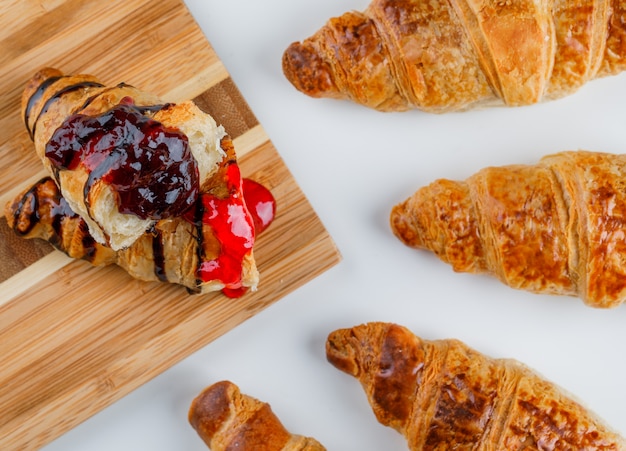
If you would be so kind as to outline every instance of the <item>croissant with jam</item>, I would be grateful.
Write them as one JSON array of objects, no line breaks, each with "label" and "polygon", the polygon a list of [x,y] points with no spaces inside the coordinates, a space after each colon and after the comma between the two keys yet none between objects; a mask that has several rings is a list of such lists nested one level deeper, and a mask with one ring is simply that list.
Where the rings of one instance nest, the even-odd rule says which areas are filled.
[{"label": "croissant with jam", "polygon": [[415,108],[434,113],[463,110],[474,107],[496,105],[519,106],[562,97],[574,92],[591,79],[619,73],[626,68],[626,29],[623,18],[626,13],[626,3],[615,0],[564,2],[537,2],[530,0],[501,1],[493,0],[474,1],[373,0],[363,12],[352,11],[331,19],[313,35],[288,47],[283,56],[283,71],[288,80],[300,91],[310,96],[347,99],[381,111],[401,111]]},{"label": "croissant with jam", "polygon": [[[203,112],[191,101],[178,104],[162,103],[154,96],[123,83],[107,88],[90,75],[65,76],[55,69],[44,69],[36,74],[27,85],[23,97],[23,116],[37,153],[50,175],[27,190],[5,206],[8,225],[24,238],[43,238],[71,257],[88,260],[95,265],[118,264],[138,279],[163,281],[183,285],[193,292],[222,291],[236,297],[250,288],[255,290],[259,277],[253,253],[254,237],[272,220],[266,207],[262,220],[247,206],[247,200],[262,197],[274,206],[272,194],[261,185],[241,177],[232,140],[210,115]],[[247,185],[254,194],[245,195],[243,187]]]},{"label": "croissant with jam", "polygon": [[48,172],[57,182],[62,194],[73,210],[85,220],[94,239],[117,250],[129,246],[158,220],[178,216],[194,204],[203,186],[226,155],[219,143],[226,133],[222,127],[190,101],[177,104],[165,103],[155,96],[124,83],[106,87],[91,75],[65,75],[53,68],[46,68],[35,74],[25,87],[22,97],[22,114],[37,153]]},{"label": "croissant with jam", "polygon": [[255,231],[253,218],[246,208],[241,187],[242,183],[231,140],[227,135],[220,143],[226,153],[217,170],[205,183],[196,203],[184,215],[159,220],[128,247],[116,250],[95,240],[83,218],[72,210],[52,178],[45,177],[6,205],[7,224],[23,238],[39,238],[47,240],[55,247],[73,258],[86,260],[96,266],[116,264],[122,267],[132,276],[140,280],[168,282],[183,285],[191,292],[202,293],[220,290],[233,297],[239,296],[249,289],[255,289],[258,283],[259,275],[253,255]]},{"label": "croissant with jam", "polygon": [[420,338],[404,327],[389,323],[375,322],[330,332],[326,344],[326,352],[329,362],[338,369],[359,379],[378,422],[403,434],[411,450],[567,450],[620,451],[626,449],[626,441],[606,425],[602,419],[575,400],[561,388],[541,377],[523,364],[511,359],[493,359],[454,339],[429,341]]},{"label": "croissant with jam", "polygon": [[407,199],[393,207],[390,216],[391,230],[408,247],[430,250],[459,272],[489,273],[511,287],[538,293],[578,296],[588,305],[601,308],[615,307],[626,300],[626,166],[626,155],[584,151],[569,151],[546,156],[536,164],[484,168],[464,181],[440,179],[419,189]]},{"label": "croissant with jam", "polygon": [[193,400],[189,410],[188,418],[191,425],[212,451],[241,450],[286,451],[326,451],[324,447],[314,439],[289,432],[272,410],[270,405],[240,392],[239,387],[227,380],[213,384],[205,389]]}]

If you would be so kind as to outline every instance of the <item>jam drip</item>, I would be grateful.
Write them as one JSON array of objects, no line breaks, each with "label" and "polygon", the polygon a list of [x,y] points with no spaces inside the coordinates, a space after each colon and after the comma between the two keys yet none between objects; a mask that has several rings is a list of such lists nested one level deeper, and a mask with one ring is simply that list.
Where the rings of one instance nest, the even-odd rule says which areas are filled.
[{"label": "jam drip", "polygon": [[276,203],[274,198],[270,191],[261,184],[248,178],[243,178],[243,193],[246,204],[254,221],[255,233],[257,236],[261,233],[273,222],[276,211]]},{"label": "jam drip", "polygon": [[[245,201],[241,194],[242,190],[242,181],[238,165],[233,162],[226,169],[226,179],[229,195],[223,198],[207,193],[203,193],[200,198],[200,204],[197,213],[199,217],[199,226],[209,226],[220,245],[220,253],[214,260],[207,260],[200,255],[202,263],[198,269],[197,276],[202,283],[219,279],[225,286],[222,292],[231,297],[237,297],[243,294],[247,289],[243,287],[241,278],[244,258],[254,246],[255,234],[253,220],[245,205]],[[201,244],[199,248],[201,252],[203,248]]]},{"label": "jam drip", "polygon": [[199,192],[199,178],[197,164],[190,150],[187,137],[177,129],[164,127],[161,123],[142,114],[143,107],[137,107],[127,101],[98,116],[75,114],[69,117],[55,132],[46,147],[45,154],[57,171],[64,169],[72,170],[81,165],[90,173],[84,188],[86,200],[92,184],[101,179],[110,186],[117,196],[118,209],[122,213],[133,214],[143,219],[161,219],[180,215],[196,202]]}]

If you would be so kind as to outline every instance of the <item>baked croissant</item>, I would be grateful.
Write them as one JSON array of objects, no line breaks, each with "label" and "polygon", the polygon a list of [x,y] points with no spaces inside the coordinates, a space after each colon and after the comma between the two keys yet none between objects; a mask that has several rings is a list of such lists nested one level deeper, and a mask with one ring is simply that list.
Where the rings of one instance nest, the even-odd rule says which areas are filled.
[{"label": "baked croissant", "polygon": [[414,108],[437,113],[494,105],[520,106],[569,95],[591,79],[622,72],[626,64],[626,27],[622,19],[626,11],[626,4],[618,0],[549,2],[518,0],[508,2],[491,0],[475,1],[373,0],[363,12],[349,12],[331,19],[313,35],[288,47],[283,56],[283,71],[288,80],[299,90],[313,97],[348,99],[369,107],[384,111],[402,111]]},{"label": "baked croissant", "polygon": [[286,429],[268,404],[241,393],[236,385],[228,381],[222,381],[209,386],[193,400],[189,412],[189,422],[212,451],[241,450],[274,451],[325,451],[324,447],[314,439],[291,433]]},{"label": "baked croissant", "polygon": [[159,220],[128,247],[116,251],[107,245],[98,243],[91,234],[84,219],[72,210],[53,179],[45,177],[6,205],[7,224],[17,233],[25,238],[43,238],[71,257],[86,260],[97,266],[117,264],[135,278],[148,281],[159,281],[180,284],[193,293],[203,293],[220,290],[229,296],[236,297],[257,286],[259,277],[253,253],[255,234],[252,218],[245,206],[241,180],[231,139],[226,135],[220,143],[226,154],[212,176],[207,179],[195,204],[185,215]]},{"label": "baked croissant", "polygon": [[65,75],[53,68],[45,68],[35,74],[25,87],[22,97],[22,113],[26,127],[35,145],[35,150],[50,175],[54,177],[70,207],[84,219],[92,236],[98,243],[107,245],[116,250],[129,246],[158,220],[179,216],[194,204],[203,185],[216,170],[225,154],[219,143],[226,133],[209,114],[202,112],[191,100],[179,104],[165,103],[155,96],[124,83],[106,87],[91,75]]},{"label": "baked croissant", "polygon": [[394,234],[407,246],[430,250],[459,272],[490,273],[511,287],[538,293],[578,296],[589,306],[605,308],[617,306],[626,299],[626,155],[583,151],[567,151],[543,157],[536,165],[517,165],[484,168],[464,181],[438,180],[419,189],[407,199],[392,208],[390,222]]},{"label": "baked croissant", "polygon": [[407,329],[395,324],[376,322],[334,331],[329,335],[326,345],[327,358],[332,365],[360,381],[378,421],[404,435],[411,450],[536,450],[625,450],[626,442],[600,419],[551,382],[547,381],[519,362],[509,359],[492,359],[453,339],[431,341],[420,339]]}]

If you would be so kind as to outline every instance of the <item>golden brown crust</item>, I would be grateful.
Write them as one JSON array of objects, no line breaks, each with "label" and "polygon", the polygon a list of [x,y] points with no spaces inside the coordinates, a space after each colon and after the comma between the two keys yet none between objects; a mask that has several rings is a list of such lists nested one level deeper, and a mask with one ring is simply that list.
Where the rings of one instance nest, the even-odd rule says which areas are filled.
[{"label": "golden brown crust", "polygon": [[626,298],[626,243],[623,238],[626,233],[626,191],[623,180],[626,175],[626,156],[594,152],[578,151],[560,153],[544,157],[537,165],[518,165],[485,168],[464,181],[438,180],[420,189],[403,202],[393,207],[390,217],[391,228],[396,236],[408,246],[430,250],[458,271],[491,273],[509,286],[538,293],[578,296],[593,307],[611,307],[621,304]]},{"label": "golden brown crust", "polygon": [[394,428],[404,435],[411,450],[468,449],[489,449],[506,450],[535,449],[542,444],[551,443],[551,449],[622,450],[626,447],[624,440],[604,424],[602,420],[573,399],[557,386],[547,381],[520,363],[513,360],[493,359],[474,350],[457,340],[443,340],[431,341],[421,339],[405,328],[394,324],[376,322],[334,331],[329,336],[326,344],[327,360],[337,368],[354,376],[361,382],[376,417],[383,424]]},{"label": "golden brown crust", "polygon": [[505,2],[494,0],[465,1],[373,0],[363,13],[351,12],[331,19],[311,37],[290,46],[283,55],[283,71],[288,80],[299,90],[313,97],[347,98],[364,105],[384,111],[399,111],[415,108],[437,113],[490,105],[526,105],[571,94],[590,79],[622,71],[626,66],[625,28],[620,20],[626,8],[619,0],[588,0],[576,3],[557,0],[553,3],[524,0]]},{"label": "golden brown crust", "polygon": [[604,52],[604,58],[597,76],[614,75],[624,70],[624,61],[626,53],[626,27],[623,26],[623,18],[626,13],[626,3],[620,0],[612,0],[610,3],[610,9],[611,13],[608,22],[608,35],[606,41],[606,46]]},{"label": "golden brown crust", "polygon": [[413,195],[405,201],[393,207],[390,218],[392,230],[405,244],[411,247],[429,249],[444,261],[452,265],[456,271],[471,272],[485,272],[487,267],[478,219],[467,184],[441,179],[435,181],[422,190],[428,190],[428,195]]},{"label": "golden brown crust", "polygon": [[268,404],[241,393],[236,385],[228,381],[221,381],[206,388],[193,400],[188,414],[189,422],[212,451],[243,450],[286,451],[323,451],[326,449],[314,439],[293,434],[286,429]]},{"label": "golden brown crust", "polygon": [[549,169],[540,166],[536,167],[517,165],[504,168],[490,168],[480,171],[469,179],[470,195],[480,215],[479,226],[483,242],[491,244],[484,246],[489,269],[510,286],[531,291],[573,295],[577,293],[569,273],[566,231],[567,212],[564,207],[559,187]]},{"label": "golden brown crust", "polygon": [[626,230],[626,185],[624,181],[626,176],[626,155],[620,155],[586,152],[570,152],[549,156],[543,159],[542,163],[556,172],[564,188],[565,196],[570,201],[571,235],[580,242],[575,250],[577,254],[574,265],[580,280],[581,295],[602,307],[618,305],[626,296],[626,260],[626,242],[624,238]]}]

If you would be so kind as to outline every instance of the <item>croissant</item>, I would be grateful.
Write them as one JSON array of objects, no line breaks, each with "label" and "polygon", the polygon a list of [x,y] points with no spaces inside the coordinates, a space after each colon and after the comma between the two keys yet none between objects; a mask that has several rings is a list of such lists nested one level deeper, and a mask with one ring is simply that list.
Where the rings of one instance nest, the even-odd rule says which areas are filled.
[{"label": "croissant", "polygon": [[406,328],[395,324],[375,322],[330,332],[326,344],[327,360],[338,369],[357,378],[361,382],[377,420],[403,434],[411,450],[531,450],[625,450],[626,442],[599,418],[554,384],[542,378],[526,366],[512,359],[494,359],[477,352],[458,340],[451,339],[430,341],[419,338]]},{"label": "croissant", "polygon": [[489,273],[511,287],[540,293],[580,297],[587,305],[600,308],[616,307],[626,299],[626,192],[623,185],[626,178],[626,155],[584,151],[567,151],[543,157],[536,165],[515,165],[485,168],[463,181],[437,180],[419,189],[407,199],[393,207],[390,214],[391,230],[402,242],[410,247],[430,250],[459,272]]},{"label": "croissant", "polygon": [[178,216],[194,204],[203,185],[216,170],[225,154],[219,143],[226,131],[209,115],[203,112],[191,100],[179,104],[165,103],[155,96],[124,83],[107,87],[90,75],[65,75],[55,68],[45,68],[35,74],[27,84],[22,95],[22,113],[25,125],[34,143],[36,152],[50,175],[54,177],[71,209],[84,219],[93,238],[100,244],[106,244],[116,250],[129,246],[158,220]]},{"label": "croissant", "polygon": [[244,203],[241,180],[232,142],[229,136],[225,136],[220,143],[226,154],[215,173],[206,181],[194,206],[184,215],[159,220],[128,247],[117,250],[96,241],[83,218],[72,210],[53,179],[49,177],[42,179],[6,205],[5,212],[9,227],[24,238],[39,238],[47,240],[54,246],[73,258],[86,260],[97,266],[117,264],[137,279],[180,284],[193,293],[203,293],[220,290],[232,297],[240,296],[248,289],[256,289],[259,277],[253,253],[255,234],[253,220]]},{"label": "croissant", "polygon": [[310,96],[347,99],[381,111],[402,111],[415,108],[434,113],[463,110],[475,107],[496,105],[519,106],[562,97],[576,91],[589,80],[622,72],[626,63],[626,28],[622,19],[626,11],[626,3],[617,0],[548,2],[536,2],[528,0],[502,1],[491,0],[475,1],[373,0],[363,12],[352,11],[331,19],[312,36],[287,48],[283,56],[283,71],[287,79],[300,91]]},{"label": "croissant", "polygon": [[268,404],[241,393],[236,385],[228,381],[223,381],[214,384],[204,390],[193,400],[189,412],[189,422],[212,451],[240,450],[285,451],[326,451],[324,447],[314,439],[291,433],[286,429]]}]

